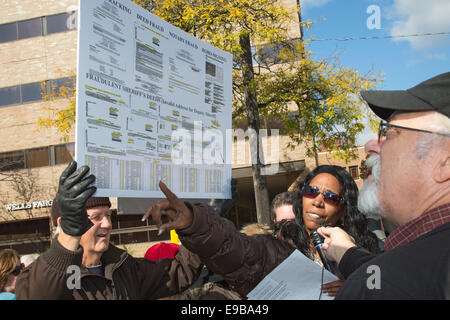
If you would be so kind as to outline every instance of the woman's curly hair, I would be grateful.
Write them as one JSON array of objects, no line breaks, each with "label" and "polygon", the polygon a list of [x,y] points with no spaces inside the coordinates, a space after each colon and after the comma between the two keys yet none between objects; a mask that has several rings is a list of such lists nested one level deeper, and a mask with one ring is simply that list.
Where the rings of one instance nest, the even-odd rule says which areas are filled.
[{"label": "woman's curly hair", "polygon": [[379,253],[378,242],[376,236],[368,228],[367,218],[357,209],[357,201],[359,193],[358,187],[352,177],[345,168],[333,165],[322,165],[317,167],[311,172],[300,182],[296,191],[297,195],[297,199],[294,204],[295,219],[297,227],[285,228],[284,224],[276,224],[274,228],[276,233],[281,231],[283,238],[289,238],[293,240],[299,250],[308,257],[313,258],[313,254],[310,245],[310,238],[303,221],[303,205],[301,193],[304,186],[309,184],[314,177],[321,173],[327,173],[333,175],[339,182],[341,186],[341,194],[343,201],[341,205],[345,206],[345,211],[343,223],[339,226],[355,239],[356,244],[374,253]]}]

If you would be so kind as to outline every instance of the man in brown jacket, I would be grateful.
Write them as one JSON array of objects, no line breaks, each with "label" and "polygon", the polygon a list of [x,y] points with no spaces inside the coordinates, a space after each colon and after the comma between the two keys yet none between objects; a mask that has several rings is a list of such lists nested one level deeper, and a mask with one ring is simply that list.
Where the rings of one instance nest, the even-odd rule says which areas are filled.
[{"label": "man in brown jacket", "polygon": [[76,162],[72,162],[61,175],[59,188],[53,209],[52,218],[56,218],[59,234],[54,239],[49,250],[43,254],[32,264],[23,271],[17,280],[16,287],[17,299],[79,299],[83,300],[112,299],[156,299],[173,295],[181,292],[192,284],[200,274],[202,265],[198,256],[181,247],[174,259],[164,259],[154,262],[144,258],[134,258],[122,250],[109,243],[112,226],[110,218],[110,198],[91,198],[96,189],[88,186],[96,179],[92,175],[85,177],[90,168],[84,166],[76,171]]}]

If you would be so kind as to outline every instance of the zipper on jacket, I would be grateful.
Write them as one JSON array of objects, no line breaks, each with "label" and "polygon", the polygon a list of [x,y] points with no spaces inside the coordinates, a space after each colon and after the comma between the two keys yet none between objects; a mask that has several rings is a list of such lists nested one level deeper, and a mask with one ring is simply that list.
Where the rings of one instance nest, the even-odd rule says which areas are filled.
[{"label": "zipper on jacket", "polygon": [[117,300],[117,294],[114,282],[113,275],[116,269],[117,270],[123,264],[129,255],[127,253],[125,257],[125,258],[112,268],[111,275],[111,280],[113,295],[113,299],[116,300]]}]

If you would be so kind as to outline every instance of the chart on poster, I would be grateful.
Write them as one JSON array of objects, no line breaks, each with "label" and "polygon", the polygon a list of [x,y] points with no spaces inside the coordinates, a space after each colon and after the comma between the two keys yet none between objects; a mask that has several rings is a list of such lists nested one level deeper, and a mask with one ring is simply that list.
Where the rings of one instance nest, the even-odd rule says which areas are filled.
[{"label": "chart on poster", "polygon": [[226,142],[226,130],[231,130],[232,78],[232,55],[192,36],[159,18],[128,0],[79,0],[76,132],[76,159],[79,165],[88,165],[96,178],[97,196],[158,198],[162,196],[158,185],[161,180],[181,198],[230,198],[231,163],[226,163],[231,151]]}]

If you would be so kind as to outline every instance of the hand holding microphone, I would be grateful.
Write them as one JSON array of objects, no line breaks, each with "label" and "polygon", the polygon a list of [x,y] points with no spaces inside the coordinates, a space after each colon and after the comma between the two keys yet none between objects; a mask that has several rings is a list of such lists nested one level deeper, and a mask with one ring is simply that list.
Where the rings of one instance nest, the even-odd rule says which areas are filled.
[{"label": "hand holding microphone", "polygon": [[323,265],[328,271],[332,272],[332,269],[329,262],[324,253],[322,249],[323,243],[324,238],[317,232],[317,229],[314,229],[310,231],[310,237],[312,242],[316,248],[318,252]]},{"label": "hand holding microphone", "polygon": [[325,238],[323,245],[321,246],[321,250],[330,261],[334,261],[338,263],[338,265],[345,252],[350,248],[356,246],[353,238],[343,230],[338,227],[321,227],[317,229],[318,234]]}]

